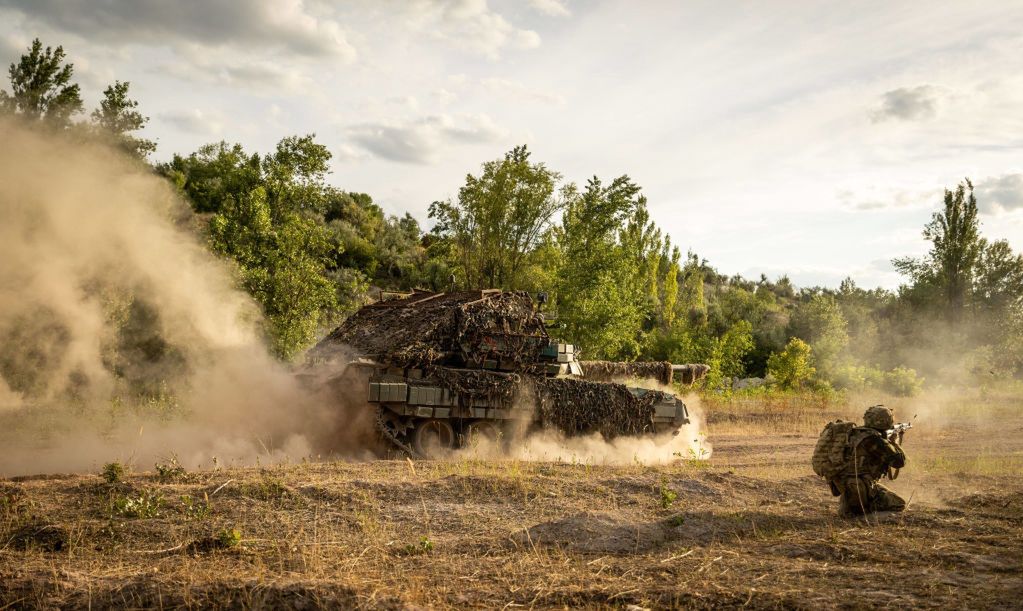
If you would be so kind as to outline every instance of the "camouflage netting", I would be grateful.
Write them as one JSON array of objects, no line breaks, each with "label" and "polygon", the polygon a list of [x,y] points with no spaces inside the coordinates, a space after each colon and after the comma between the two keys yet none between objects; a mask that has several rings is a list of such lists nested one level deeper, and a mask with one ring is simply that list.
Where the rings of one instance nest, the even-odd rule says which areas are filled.
[{"label": "camouflage netting", "polygon": [[[536,311],[527,292],[463,291],[450,293],[417,292],[408,297],[379,302],[362,308],[331,333],[310,352],[313,357],[341,344],[350,346],[361,355],[401,367],[417,367],[428,369],[433,365],[445,364],[462,353],[462,348],[477,358],[500,358],[525,364],[532,363],[533,354],[526,354],[529,341],[550,341],[541,314]],[[496,347],[485,345],[483,335],[502,335],[504,345]]]},{"label": "camouflage netting", "polygon": [[635,397],[624,385],[615,383],[602,383],[566,378],[540,378],[535,380],[537,400],[536,421],[543,426],[556,428],[568,436],[573,436],[599,432],[607,439],[625,435],[637,435],[653,430],[653,405],[665,397],[664,393],[649,390],[641,397]]},{"label": "camouflage netting", "polygon": [[710,370],[710,366],[705,364],[687,364],[685,365],[674,365],[675,373],[677,376],[677,381],[684,385],[690,385],[704,378]]},{"label": "camouflage netting", "polygon": [[598,382],[620,380],[630,378],[654,379],[665,385],[671,385],[673,373],[671,363],[666,361],[660,362],[622,362],[600,361],[581,361],[584,377],[588,380]]},{"label": "camouflage netting", "polygon": [[428,384],[437,383],[451,391],[465,397],[474,398],[485,397],[492,400],[504,403],[510,403],[521,381],[520,375],[512,373],[503,373],[480,370],[455,369],[439,367],[432,370],[432,379],[424,382]]}]

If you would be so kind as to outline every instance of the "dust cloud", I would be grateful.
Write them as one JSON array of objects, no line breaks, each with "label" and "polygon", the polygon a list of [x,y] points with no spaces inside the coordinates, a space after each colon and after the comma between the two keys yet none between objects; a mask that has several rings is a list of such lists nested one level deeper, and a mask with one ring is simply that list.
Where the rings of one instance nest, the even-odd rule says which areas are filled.
[{"label": "dust cloud", "polygon": [[92,470],[106,462],[122,459],[146,470],[156,461],[175,455],[186,466],[300,459],[318,453],[352,452],[354,440],[340,433],[344,423],[334,400],[316,394],[265,351],[258,307],[235,286],[229,267],[208,253],[189,226],[197,221],[166,181],[141,164],[107,148],[0,121],[0,303],[0,442],[0,475]]}]

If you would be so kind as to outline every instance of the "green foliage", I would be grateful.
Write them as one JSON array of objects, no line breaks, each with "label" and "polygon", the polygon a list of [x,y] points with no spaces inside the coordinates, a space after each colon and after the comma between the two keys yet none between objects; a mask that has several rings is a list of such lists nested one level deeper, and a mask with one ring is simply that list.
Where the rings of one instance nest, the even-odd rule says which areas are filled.
[{"label": "green foliage", "polygon": [[158,493],[150,491],[143,491],[136,495],[118,496],[111,501],[111,513],[122,517],[140,519],[148,519],[158,517],[163,501],[162,496]]},{"label": "green foliage", "polygon": [[125,466],[118,462],[112,462],[104,465],[100,475],[108,484],[114,484],[122,481],[126,473]]},{"label": "green foliage", "polygon": [[773,377],[780,388],[787,390],[799,389],[812,379],[816,372],[813,364],[811,347],[800,338],[792,338],[781,352],[773,354],[768,360],[767,369],[769,375]]},{"label": "green foliage", "polygon": [[65,54],[62,46],[44,48],[37,37],[31,44],[27,54],[22,55],[17,63],[10,64],[9,75],[12,92],[0,91],[0,110],[20,116],[30,121],[42,121],[54,127],[65,128],[71,126],[71,117],[83,110],[79,86],[71,82],[74,71],[73,64],[64,62]]},{"label": "green foliage", "polygon": [[884,374],[883,384],[883,388],[889,392],[897,396],[909,397],[916,396],[922,390],[923,380],[917,374],[915,370],[905,367],[897,367]]},{"label": "green foliage", "polygon": [[222,209],[210,222],[210,238],[213,251],[230,257],[238,264],[243,285],[263,307],[269,326],[270,346],[277,355],[288,360],[312,342],[327,313],[338,306],[337,292],[324,271],[324,261],[331,252],[331,244],[324,227],[293,211],[274,210],[265,190],[259,187],[237,200],[229,196]]},{"label": "green foliage", "polygon": [[666,483],[662,480],[659,489],[659,498],[660,504],[663,509],[668,509],[674,504],[677,499],[677,493],[671,489],[667,487]]},{"label": "green foliage", "polygon": [[837,365],[849,342],[846,320],[835,298],[829,294],[816,293],[809,300],[799,304],[791,318],[789,326],[789,336],[800,338],[809,344],[816,359],[816,364],[822,375],[827,377]]},{"label": "green foliage", "polygon": [[158,166],[158,170],[174,182],[191,203],[194,210],[199,213],[218,212],[227,201],[229,196],[233,198],[249,193],[262,183],[262,170],[259,154],[248,155],[239,144],[229,145],[223,141],[203,146],[186,157],[175,154],[169,163]]},{"label": "green foliage", "polygon": [[137,111],[138,102],[128,97],[129,82],[116,81],[105,89],[99,108],[92,112],[93,125],[105,136],[110,137],[116,144],[129,153],[143,160],[156,149],[156,144],[152,141],[136,137],[131,134],[142,129],[149,119]]},{"label": "green foliage", "polygon": [[212,508],[207,494],[204,491],[202,500],[194,499],[189,495],[185,495],[181,496],[181,500],[186,518],[190,520],[205,520],[212,514]]},{"label": "green foliage", "polygon": [[402,550],[405,555],[422,555],[431,553],[435,547],[433,543],[427,536],[422,536],[416,544],[407,544]]},{"label": "green foliage", "polygon": [[436,221],[434,232],[441,239],[450,241],[452,262],[461,275],[460,284],[466,288],[537,289],[530,281],[530,256],[546,236],[552,217],[564,206],[565,199],[573,195],[574,187],[567,186],[557,190],[561,175],[548,169],[543,163],[532,163],[526,145],[516,147],[501,159],[484,163],[480,176],[467,175],[465,185],[460,189],[457,202],[437,200],[430,205],[429,216]]},{"label": "green foliage", "polygon": [[185,475],[186,471],[182,465],[180,465],[176,456],[172,456],[167,462],[154,464],[155,468],[159,480],[163,482],[169,482],[179,479]]},{"label": "green foliage", "polygon": [[242,540],[242,533],[240,529],[236,528],[224,528],[217,535],[217,541],[220,547],[224,549],[228,549],[238,546]]},{"label": "green foliage", "polygon": [[896,269],[912,278],[916,286],[924,290],[933,289],[942,297],[944,311],[950,320],[959,320],[967,302],[977,265],[985,245],[979,231],[978,207],[971,183],[968,179],[953,191],[945,190],[943,210],[933,214],[932,220],[924,227],[923,237],[931,243],[931,249],[923,259],[902,258],[893,260]]},{"label": "green foliage", "polygon": [[565,335],[580,345],[589,359],[632,360],[640,355],[657,320],[664,280],[673,263],[678,262],[678,251],[672,249],[650,218],[640,188],[627,176],[621,176],[606,186],[597,178],[591,178],[582,194],[570,194],[560,227],[554,232],[554,242],[560,252],[560,262],[556,282],[556,310]]}]

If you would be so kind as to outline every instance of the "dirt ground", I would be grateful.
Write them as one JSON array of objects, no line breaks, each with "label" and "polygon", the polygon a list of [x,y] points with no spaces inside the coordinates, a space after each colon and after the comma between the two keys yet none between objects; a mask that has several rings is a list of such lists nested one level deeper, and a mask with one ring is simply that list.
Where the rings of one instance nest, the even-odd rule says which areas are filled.
[{"label": "dirt ground", "polygon": [[36,476],[0,481],[0,608],[66,607],[186,608],[513,608],[823,607],[1018,608],[1023,595],[1023,409],[1017,395],[977,396],[973,402],[958,398],[896,403],[897,415],[919,412],[905,444],[910,463],[891,487],[910,501],[906,513],[851,520],[838,519],[835,500],[808,467],[816,433],[827,419],[855,416],[867,404],[823,405],[750,400],[706,405],[713,457],[658,466],[618,466],[478,460],[303,463],[269,468],[131,473],[112,485],[98,475]]}]

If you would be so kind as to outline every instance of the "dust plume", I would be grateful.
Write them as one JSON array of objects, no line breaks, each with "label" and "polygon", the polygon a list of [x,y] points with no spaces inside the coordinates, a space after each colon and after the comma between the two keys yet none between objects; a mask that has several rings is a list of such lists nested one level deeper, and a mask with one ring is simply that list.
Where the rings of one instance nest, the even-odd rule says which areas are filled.
[{"label": "dust plume", "polygon": [[4,121],[0,123],[0,268],[0,413],[3,427],[0,475],[92,469],[111,460],[130,460],[147,469],[155,460],[175,454],[187,466],[219,462],[296,459],[316,453],[348,450],[337,435],[341,419],[329,402],[303,387],[298,378],[268,355],[261,335],[259,308],[234,284],[229,267],[209,254],[188,227],[196,219],[167,183],[147,167],[108,148]]}]

